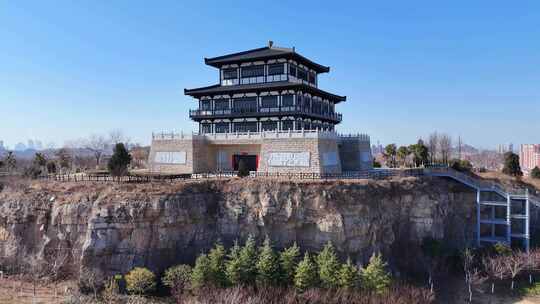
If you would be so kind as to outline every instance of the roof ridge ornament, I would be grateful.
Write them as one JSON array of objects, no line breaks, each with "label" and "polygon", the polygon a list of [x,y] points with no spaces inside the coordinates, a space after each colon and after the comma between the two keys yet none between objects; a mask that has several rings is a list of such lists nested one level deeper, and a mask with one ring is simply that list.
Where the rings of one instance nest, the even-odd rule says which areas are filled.
[{"label": "roof ridge ornament", "polygon": [[268,42],[268,47],[271,48],[273,47],[273,42],[274,41],[270,40]]}]

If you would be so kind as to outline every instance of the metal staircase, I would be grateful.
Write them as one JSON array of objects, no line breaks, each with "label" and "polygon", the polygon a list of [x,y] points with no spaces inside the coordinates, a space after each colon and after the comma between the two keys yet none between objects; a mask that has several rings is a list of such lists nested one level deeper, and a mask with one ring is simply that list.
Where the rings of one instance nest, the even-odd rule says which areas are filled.
[{"label": "metal staircase", "polygon": [[423,170],[425,175],[451,178],[476,190],[477,194],[476,205],[477,203],[476,240],[478,246],[493,243],[503,243],[510,246],[520,244],[527,251],[529,251],[530,243],[530,203],[540,208],[540,198],[530,194],[528,190],[506,189],[499,184],[478,179],[447,167],[434,167]]}]

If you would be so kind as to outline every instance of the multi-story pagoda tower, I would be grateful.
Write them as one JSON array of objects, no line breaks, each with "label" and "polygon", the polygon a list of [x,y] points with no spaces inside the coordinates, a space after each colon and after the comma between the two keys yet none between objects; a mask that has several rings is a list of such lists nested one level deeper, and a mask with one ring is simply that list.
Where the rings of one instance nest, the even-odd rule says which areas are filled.
[{"label": "multi-story pagoda tower", "polygon": [[318,64],[302,56],[292,49],[274,47],[271,41],[268,46],[243,52],[205,59],[206,64],[219,69],[219,83],[211,86],[193,89],[185,89],[185,94],[198,99],[198,109],[190,110],[190,118],[199,123],[199,130],[195,133],[153,133],[149,162],[150,170],[154,172],[180,174],[236,172],[242,166],[255,175],[270,176],[274,174],[311,174],[310,176],[322,176],[370,170],[372,166],[372,160],[369,136],[363,134],[342,135],[335,132],[335,125],[341,122],[341,114],[335,113],[335,104],[346,100],[345,96],[334,95],[318,88],[318,74],[329,72],[329,67]]},{"label": "multi-story pagoda tower", "polygon": [[295,49],[275,47],[271,41],[267,47],[211,58],[205,58],[206,64],[219,69],[219,84],[193,89],[185,89],[185,94],[198,99],[200,107],[190,111],[190,118],[199,123],[199,133],[223,133],[300,130],[334,130],[336,124],[341,123],[342,115],[335,112],[335,104],[346,100],[345,96],[334,95],[318,88],[318,74],[329,72],[330,68],[316,63],[297,53]]}]

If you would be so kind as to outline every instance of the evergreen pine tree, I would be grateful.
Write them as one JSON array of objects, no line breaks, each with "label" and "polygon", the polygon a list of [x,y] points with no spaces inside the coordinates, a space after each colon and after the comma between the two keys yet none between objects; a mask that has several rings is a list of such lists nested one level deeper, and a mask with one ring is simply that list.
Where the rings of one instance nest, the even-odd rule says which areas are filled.
[{"label": "evergreen pine tree", "polygon": [[318,279],[316,266],[311,259],[308,252],[306,252],[302,261],[298,265],[296,269],[296,273],[294,279],[294,286],[300,291],[304,291],[308,289],[316,286]]},{"label": "evergreen pine tree", "polygon": [[128,166],[130,163],[132,158],[123,143],[117,143],[114,148],[113,153],[109,161],[108,166],[109,172],[114,176],[125,176],[128,172]]},{"label": "evergreen pine tree", "polygon": [[358,270],[356,266],[352,264],[352,263],[349,257],[346,263],[342,265],[339,274],[339,285],[341,288],[350,289],[355,288],[358,284],[359,275]]},{"label": "evergreen pine tree", "polygon": [[259,251],[259,257],[257,263],[257,283],[261,285],[277,285],[280,278],[280,267],[278,258],[272,247],[271,248],[270,240],[267,235],[262,246]]},{"label": "evergreen pine tree", "polygon": [[219,287],[225,287],[227,280],[225,268],[225,262],[226,252],[224,246],[218,242],[217,242],[214,247],[209,253],[208,256],[210,264],[211,273],[210,276],[210,280],[213,285]]},{"label": "evergreen pine tree", "polygon": [[294,278],[296,270],[300,257],[300,249],[295,242],[291,247],[287,248],[280,253],[280,261],[282,272],[282,282],[287,285],[294,283]]},{"label": "evergreen pine tree", "polygon": [[337,288],[339,285],[339,276],[340,264],[337,257],[333,246],[331,242],[329,241],[318,255],[316,259],[321,286],[324,288]]},{"label": "evergreen pine tree", "polygon": [[381,254],[373,254],[370,259],[367,267],[362,269],[360,273],[361,277],[362,286],[367,290],[373,291],[377,293],[383,293],[389,286],[391,282],[391,278],[389,273],[384,269],[387,265],[383,260]]},{"label": "evergreen pine tree", "polygon": [[197,257],[193,270],[191,280],[191,285],[195,288],[200,288],[208,285],[209,281],[210,283],[212,273],[210,260],[206,254],[202,254]]},{"label": "evergreen pine tree", "polygon": [[240,258],[240,253],[241,249],[239,245],[238,246],[238,241],[235,241],[234,246],[230,250],[226,264],[226,275],[228,283],[233,286],[237,285],[241,283],[242,269]]},{"label": "evergreen pine tree", "polygon": [[255,282],[257,271],[257,266],[256,268],[257,260],[257,250],[255,241],[254,237],[250,235],[246,241],[244,245],[240,251],[240,257],[239,255],[241,269],[241,275],[240,280],[242,284],[251,284]]},{"label": "evergreen pine tree", "polygon": [[537,166],[533,168],[530,173],[530,177],[536,179],[540,179],[540,168]]},{"label": "evergreen pine tree", "polygon": [[523,174],[521,170],[519,156],[516,154],[512,152],[508,152],[504,154],[504,162],[503,173],[508,175],[515,176],[522,176]]}]

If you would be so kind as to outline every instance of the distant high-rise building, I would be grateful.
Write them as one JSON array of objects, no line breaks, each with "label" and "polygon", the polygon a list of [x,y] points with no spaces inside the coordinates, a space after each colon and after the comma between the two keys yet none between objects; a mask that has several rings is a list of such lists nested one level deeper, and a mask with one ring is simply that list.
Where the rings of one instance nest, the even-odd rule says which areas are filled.
[{"label": "distant high-rise building", "polygon": [[520,165],[522,170],[526,173],[530,172],[534,167],[540,167],[540,144],[522,144],[520,150]]}]

